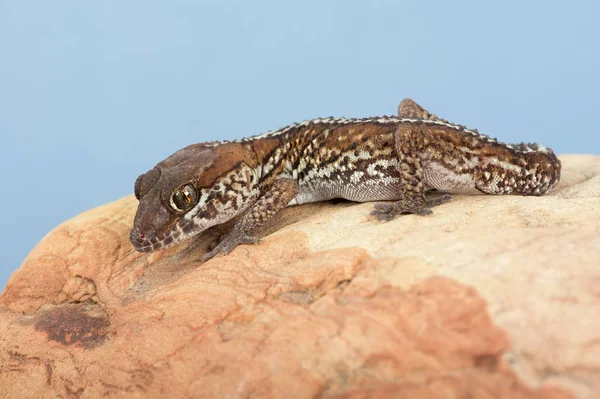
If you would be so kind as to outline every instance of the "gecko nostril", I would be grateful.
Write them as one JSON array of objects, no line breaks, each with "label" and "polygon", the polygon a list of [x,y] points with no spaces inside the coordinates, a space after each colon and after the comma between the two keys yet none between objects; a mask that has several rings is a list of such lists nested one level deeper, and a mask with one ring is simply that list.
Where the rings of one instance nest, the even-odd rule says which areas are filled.
[{"label": "gecko nostril", "polygon": [[137,228],[133,228],[130,234],[130,236],[132,241],[135,240],[136,242],[141,244],[145,240],[146,234],[142,231],[141,231]]}]

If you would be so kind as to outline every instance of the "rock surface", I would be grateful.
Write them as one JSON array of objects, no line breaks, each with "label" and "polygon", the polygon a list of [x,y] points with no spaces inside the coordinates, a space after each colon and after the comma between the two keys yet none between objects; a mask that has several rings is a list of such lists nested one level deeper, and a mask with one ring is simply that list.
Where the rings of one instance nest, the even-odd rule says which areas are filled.
[{"label": "rock surface", "polygon": [[160,253],[136,253],[127,240],[137,201],[131,196],[82,214],[56,228],[38,244],[11,279],[0,297],[0,397],[14,398],[69,397],[268,397],[537,398],[600,398],[600,157],[563,155],[563,181],[550,195],[542,197],[455,196],[454,201],[436,208],[429,217],[407,215],[383,224],[368,216],[373,204],[323,203],[290,208],[259,245],[238,247],[231,254],[202,263],[199,259],[217,232]]}]

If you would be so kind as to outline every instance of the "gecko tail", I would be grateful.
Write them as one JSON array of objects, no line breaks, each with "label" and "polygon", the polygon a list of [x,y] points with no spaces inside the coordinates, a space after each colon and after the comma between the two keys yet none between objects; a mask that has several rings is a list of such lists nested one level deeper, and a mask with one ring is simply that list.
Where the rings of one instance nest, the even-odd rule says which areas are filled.
[{"label": "gecko tail", "polygon": [[521,142],[523,143],[511,144],[507,144],[507,147],[524,153],[534,152],[538,152],[548,154],[552,154],[554,153],[552,149],[538,143],[529,143]]},{"label": "gecko tail", "polygon": [[476,188],[480,191],[487,194],[512,194],[537,196],[545,194],[559,183],[561,176],[561,162],[551,149],[536,143],[522,143],[505,145],[514,153],[511,161],[505,158],[493,158],[480,165],[477,171]]}]

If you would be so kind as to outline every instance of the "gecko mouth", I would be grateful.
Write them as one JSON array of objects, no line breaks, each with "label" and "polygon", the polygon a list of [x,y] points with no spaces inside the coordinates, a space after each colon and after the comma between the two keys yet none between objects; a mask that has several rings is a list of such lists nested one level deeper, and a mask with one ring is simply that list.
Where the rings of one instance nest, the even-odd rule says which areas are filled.
[{"label": "gecko mouth", "polygon": [[152,235],[154,236],[148,238],[145,234],[135,227],[130,231],[130,241],[135,249],[140,252],[151,252],[166,248],[178,243],[183,233],[183,227],[176,225],[173,227],[160,234]]}]

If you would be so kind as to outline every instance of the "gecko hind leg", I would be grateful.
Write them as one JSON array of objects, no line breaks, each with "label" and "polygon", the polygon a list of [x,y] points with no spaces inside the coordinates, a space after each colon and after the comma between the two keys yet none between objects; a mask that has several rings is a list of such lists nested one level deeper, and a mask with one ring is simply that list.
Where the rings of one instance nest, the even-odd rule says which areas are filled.
[{"label": "gecko hind leg", "polygon": [[[382,220],[389,221],[399,214],[408,213],[422,215],[427,215],[432,213],[430,208],[451,200],[451,196],[446,194],[441,197],[428,200],[425,196],[426,187],[423,178],[424,174],[422,158],[430,140],[423,132],[416,129],[411,125],[404,125],[400,124],[394,134],[395,145],[400,163],[398,171],[401,177],[398,189],[398,195],[400,199],[393,203],[377,203],[371,214]],[[399,107],[399,115],[405,115],[429,113],[412,100],[408,99],[402,102]]]},{"label": "gecko hind leg", "polygon": [[427,215],[432,214],[431,207],[437,206],[452,200],[451,195],[445,194],[439,197],[431,199],[419,198],[404,198],[396,202],[376,203],[371,214],[375,216],[380,220],[385,221],[389,221],[393,219],[398,215],[403,214],[408,214]]}]

